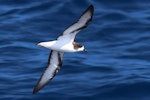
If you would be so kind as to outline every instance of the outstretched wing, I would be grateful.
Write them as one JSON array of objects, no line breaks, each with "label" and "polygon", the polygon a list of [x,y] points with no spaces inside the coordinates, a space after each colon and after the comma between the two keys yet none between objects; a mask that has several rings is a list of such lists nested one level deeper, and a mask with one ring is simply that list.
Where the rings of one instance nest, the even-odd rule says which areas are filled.
[{"label": "outstretched wing", "polygon": [[75,36],[81,29],[85,28],[92,19],[93,14],[94,10],[93,6],[92,5],[90,6],[86,9],[78,20],[78,21],[73,24],[66,29],[62,34],[63,35],[59,36],[57,40],[63,40],[63,38],[66,42],[68,39],[69,43],[70,41],[74,41]]},{"label": "outstretched wing", "polygon": [[53,78],[59,70],[62,65],[63,52],[62,54],[62,52],[54,51],[52,50],[49,57],[48,65],[46,69],[40,78],[38,82],[33,91],[33,93],[36,93],[37,92],[46,85],[49,81],[53,79]]}]

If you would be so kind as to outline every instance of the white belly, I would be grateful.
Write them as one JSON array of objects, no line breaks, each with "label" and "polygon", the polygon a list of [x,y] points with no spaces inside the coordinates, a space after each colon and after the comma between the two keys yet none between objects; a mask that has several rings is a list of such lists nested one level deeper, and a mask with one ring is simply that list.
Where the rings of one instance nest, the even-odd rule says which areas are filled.
[{"label": "white belly", "polygon": [[58,41],[49,41],[47,42],[42,42],[38,44],[38,45],[48,48],[52,50],[63,52],[75,52],[78,51],[74,49],[72,42],[69,42],[69,43],[65,41],[60,41],[62,42]]},{"label": "white belly", "polygon": [[76,50],[74,50],[73,45],[72,43],[65,44],[63,43],[56,43],[56,45],[54,45],[50,48],[53,50],[64,52],[76,52]]}]

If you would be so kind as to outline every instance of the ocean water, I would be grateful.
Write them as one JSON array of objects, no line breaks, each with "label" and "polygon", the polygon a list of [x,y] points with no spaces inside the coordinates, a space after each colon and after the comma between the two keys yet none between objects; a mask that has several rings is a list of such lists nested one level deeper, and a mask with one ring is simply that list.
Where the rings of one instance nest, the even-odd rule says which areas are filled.
[{"label": "ocean water", "polygon": [[[75,0],[45,0],[41,1],[35,0],[0,0],[0,66],[0,100],[87,100],[150,100],[150,0]],[[47,64],[47,60],[50,52],[50,50],[35,45],[39,42],[53,40],[57,38],[64,30],[67,27],[77,20],[84,10],[91,4],[94,6],[95,10],[93,19],[86,29],[82,30],[76,37],[76,41],[84,44],[88,51],[87,53],[80,52],[76,53],[65,53],[63,61],[63,65],[58,73],[53,80],[36,94],[32,94],[32,91],[40,76],[44,70]]]}]

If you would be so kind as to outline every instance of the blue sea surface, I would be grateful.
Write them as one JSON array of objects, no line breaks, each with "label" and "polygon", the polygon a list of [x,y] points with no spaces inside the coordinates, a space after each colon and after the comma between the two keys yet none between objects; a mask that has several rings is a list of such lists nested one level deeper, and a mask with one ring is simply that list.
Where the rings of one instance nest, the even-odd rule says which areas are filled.
[{"label": "blue sea surface", "polygon": [[[0,0],[0,77],[0,100],[150,100],[150,0],[40,0]],[[86,29],[83,29],[76,37],[76,41],[82,43],[88,51],[87,53],[82,52],[74,53],[64,53],[63,65],[53,80],[36,94],[32,94],[33,89],[46,67],[50,50],[37,46],[36,44],[43,41],[55,40],[67,27],[77,20],[85,9],[92,4],[94,7],[94,14],[93,19]]]}]

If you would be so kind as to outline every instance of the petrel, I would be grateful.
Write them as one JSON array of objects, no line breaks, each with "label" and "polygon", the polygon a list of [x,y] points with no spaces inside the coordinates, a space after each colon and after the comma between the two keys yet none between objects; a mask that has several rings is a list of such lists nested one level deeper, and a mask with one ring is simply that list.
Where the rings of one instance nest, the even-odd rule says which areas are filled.
[{"label": "petrel", "polygon": [[78,32],[84,28],[86,28],[89,23],[92,19],[93,14],[94,10],[94,9],[93,5],[90,5],[83,13],[79,19],[65,30],[57,39],[53,41],[41,42],[36,45],[38,45],[46,48],[51,49],[51,52],[49,56],[47,68],[46,69],[41,76],[35,87],[33,91],[33,94],[36,93],[47,84],[48,84],[49,80],[50,82],[59,70],[62,65],[62,61],[64,52],[73,52],[86,51],[85,47],[81,44],[74,41],[75,37]]}]

